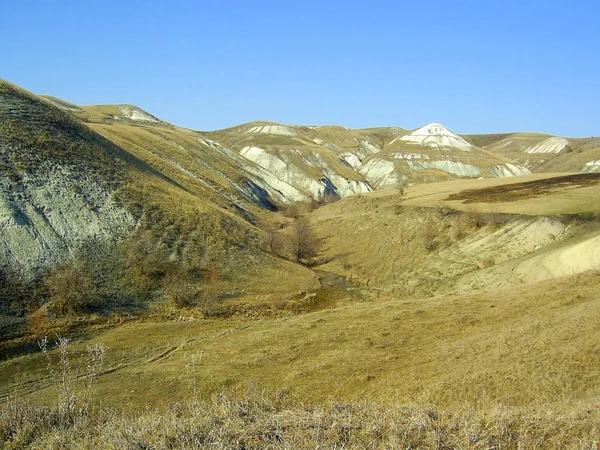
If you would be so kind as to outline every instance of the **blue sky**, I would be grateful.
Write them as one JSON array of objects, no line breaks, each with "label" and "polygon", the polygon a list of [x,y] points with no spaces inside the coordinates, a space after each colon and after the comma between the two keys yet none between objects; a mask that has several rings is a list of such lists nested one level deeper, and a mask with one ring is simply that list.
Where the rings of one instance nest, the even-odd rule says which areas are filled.
[{"label": "blue sky", "polygon": [[177,125],[202,130],[221,128],[253,120],[265,120],[308,125],[338,124],[350,127],[395,126],[414,128],[430,122],[439,122],[459,133],[482,133],[516,131],[539,131],[574,137],[600,135],[600,39],[597,19],[600,15],[600,2],[594,1],[410,1],[216,1],[6,0],[0,2],[0,77],[39,94],[50,94],[78,104],[131,103]]}]

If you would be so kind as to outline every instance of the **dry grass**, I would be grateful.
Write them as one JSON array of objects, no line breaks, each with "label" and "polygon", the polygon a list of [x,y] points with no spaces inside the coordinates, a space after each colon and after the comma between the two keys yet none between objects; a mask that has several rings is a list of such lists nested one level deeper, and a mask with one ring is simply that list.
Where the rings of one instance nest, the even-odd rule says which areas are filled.
[{"label": "dry grass", "polygon": [[[191,387],[184,370],[186,356],[201,350],[205,355],[198,373],[201,399],[222,392],[243,393],[250,379],[271,392],[286,390],[295,401],[321,402],[330,398],[340,401],[356,401],[364,398],[389,404],[420,403],[434,404],[443,409],[452,409],[465,404],[477,404],[548,408],[567,413],[593,408],[600,397],[600,374],[597,363],[600,311],[597,294],[598,277],[591,275],[488,293],[407,302],[397,301],[352,304],[344,307],[270,320],[194,320],[187,322],[151,323],[133,323],[110,330],[73,347],[74,358],[85,356],[85,345],[102,342],[111,349],[106,362],[109,372],[100,377],[99,384],[104,405],[131,410],[159,407],[167,402],[184,401],[191,393]],[[52,388],[44,389],[43,358],[35,354],[1,363],[1,392],[31,393],[36,401],[51,402],[54,396]]]},{"label": "dry grass", "polygon": [[[451,209],[445,201],[432,202],[428,193],[419,199],[417,188],[412,187],[407,201],[391,190],[350,197],[314,211],[310,217],[318,236],[324,242],[320,258],[329,262],[321,268],[341,274],[355,282],[373,287],[405,297],[423,297],[461,291],[519,284],[523,282],[521,266],[526,260],[544,252],[550,253],[567,249],[581,240],[592,238],[600,232],[600,223],[594,220],[578,220],[594,216],[593,212],[583,214],[552,217],[503,213],[510,203],[468,204],[461,210]],[[578,196],[579,189],[570,189],[568,210],[586,209],[587,198]],[[546,207],[553,212],[555,195],[528,200],[532,209]],[[482,273],[477,282],[462,283],[461,278],[475,276],[472,272],[491,267],[486,261],[496,261],[495,269]],[[439,183],[436,191],[447,197],[449,187],[461,189],[467,184],[460,183]],[[550,277],[541,266],[530,274],[537,280]],[[429,193],[433,186],[418,187]],[[418,202],[431,207],[413,206]],[[561,190],[556,196],[567,194]],[[474,180],[485,183],[489,180]]]},{"label": "dry grass", "polygon": [[[550,449],[595,449],[600,435],[598,401],[571,404],[563,398],[556,405],[533,403],[519,407],[506,407],[481,396],[474,401],[439,407],[427,401],[379,404],[371,401],[341,402],[333,399],[304,403],[289,395],[287,388],[272,394],[260,391],[251,380],[244,391],[234,396],[218,394],[200,396],[204,353],[199,350],[185,355],[184,378],[193,399],[176,403],[166,396],[160,409],[138,408],[131,412],[121,412],[91,403],[93,388],[98,377],[119,370],[110,367],[104,372],[101,365],[106,351],[104,344],[87,346],[87,355],[80,356],[87,366],[81,378],[73,369],[77,362],[69,354],[68,341],[62,339],[58,341],[57,358],[45,351],[48,375],[56,382],[58,396],[46,406],[36,405],[11,396],[0,405],[0,443],[5,448],[102,448],[123,449],[152,448],[156,449],[189,448],[255,449],[264,448],[282,449],[337,448],[362,449],[367,448],[516,449],[527,448]],[[178,348],[171,348],[149,360],[155,363],[176,352]],[[144,405],[143,392],[131,390],[133,403]],[[76,390],[78,378],[83,380],[81,389]]]},{"label": "dry grass", "polygon": [[[482,196],[480,202],[465,204],[463,200],[452,200],[453,196],[463,192],[506,192],[502,202],[493,203],[493,213],[536,215],[573,214],[597,211],[598,207],[597,197],[600,190],[600,185],[579,185],[575,183],[561,186],[559,182],[554,183],[552,179],[560,180],[564,177],[574,174],[562,173],[537,173],[532,175],[504,178],[472,179],[415,185],[407,188],[404,195],[403,204],[410,206],[436,207],[443,206],[462,211],[477,210],[483,213],[490,212],[490,203]],[[514,198],[510,196],[511,186],[520,185],[527,187],[530,181],[533,186],[540,185],[555,186],[550,195],[534,197],[522,196],[515,194]],[[398,194],[395,190],[389,189],[366,194],[365,197],[371,199],[389,199]]]},{"label": "dry grass", "polygon": [[590,174],[577,174],[565,176],[519,183],[515,183],[508,185],[462,191],[448,196],[447,200],[462,200],[464,204],[477,203],[508,203],[524,199],[538,199],[542,197],[551,195],[556,192],[566,191],[580,188],[597,186],[600,182],[600,174],[588,173]]},{"label": "dry grass", "polygon": [[7,448],[41,448],[52,449],[69,448],[136,449],[141,448],[164,449],[188,449],[205,448],[228,449],[306,449],[325,448],[366,449],[389,448],[474,449],[520,449],[525,448],[548,449],[595,449],[600,436],[597,411],[590,414],[564,414],[560,412],[501,409],[485,410],[470,408],[452,411],[417,405],[386,407],[367,402],[345,403],[330,402],[319,406],[303,406],[291,402],[281,395],[269,396],[252,390],[248,395],[236,400],[223,396],[214,397],[211,402],[177,404],[169,407],[165,412],[147,411],[134,415],[123,415],[105,410],[96,411],[94,416],[84,418],[73,424],[66,424],[56,409],[27,406],[15,402],[0,408],[0,439]]}]

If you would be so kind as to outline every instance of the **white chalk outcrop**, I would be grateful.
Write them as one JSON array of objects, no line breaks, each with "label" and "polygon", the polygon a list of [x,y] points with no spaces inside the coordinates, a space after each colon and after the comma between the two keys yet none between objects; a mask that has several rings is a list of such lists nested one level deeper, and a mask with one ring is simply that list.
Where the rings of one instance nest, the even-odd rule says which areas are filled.
[{"label": "white chalk outcrop", "polygon": [[357,170],[361,167],[362,163],[361,159],[359,157],[352,153],[348,152],[340,154],[340,157],[344,163],[345,163],[351,167],[355,170]]},{"label": "white chalk outcrop", "polygon": [[369,192],[371,188],[368,183],[358,180],[351,180],[339,174],[319,155],[311,153],[305,156],[301,151],[294,152],[294,157],[299,159],[305,165],[318,169],[321,176],[317,177],[306,172],[293,162],[289,156],[283,153],[278,154],[253,146],[246,146],[240,151],[240,155],[251,161],[264,170],[261,174],[249,168],[255,175],[259,176],[281,195],[281,200],[287,203],[292,202],[305,201],[311,198],[318,199],[328,195],[333,195],[342,198],[354,193]]},{"label": "white chalk outcrop", "polygon": [[269,125],[255,126],[248,129],[246,133],[251,133],[266,134],[283,136],[294,137],[299,135],[293,128],[283,125],[276,125]]},{"label": "white chalk outcrop", "polygon": [[458,161],[446,160],[435,160],[431,161],[421,160],[422,161],[414,160],[405,161],[410,170],[417,172],[427,170],[437,170],[458,177],[463,177],[476,178],[481,176],[481,169],[470,164]]},{"label": "white chalk outcrop", "polygon": [[152,123],[156,123],[160,122],[160,120],[148,113],[137,107],[128,105],[119,105],[118,107],[122,115],[122,118],[129,120],[143,122]]},{"label": "white chalk outcrop", "polygon": [[396,168],[396,163],[384,159],[374,158],[366,162],[364,165],[359,168],[359,171],[373,188],[380,189],[397,185],[400,180]]},{"label": "white chalk outcrop", "polygon": [[132,229],[134,221],[130,214],[122,207],[115,203],[112,198],[112,191],[93,178],[81,173],[74,173],[71,169],[55,167],[34,177],[25,175],[18,190],[8,178],[0,179],[0,261],[9,261],[12,266],[29,272],[41,268],[67,261],[79,247],[89,239],[100,241],[112,240]]},{"label": "white chalk outcrop", "polygon": [[526,150],[526,153],[533,154],[545,154],[549,153],[558,154],[569,145],[569,140],[559,137],[553,137],[543,141],[536,145]]},{"label": "white chalk outcrop", "polygon": [[591,161],[587,162],[581,170],[581,172],[588,173],[592,172],[596,172],[600,170],[600,160],[593,160],[595,161]]},{"label": "white chalk outcrop", "polygon": [[473,150],[473,146],[464,139],[449,130],[440,124],[432,123],[418,129],[407,135],[394,139],[392,143],[399,141],[408,144],[418,145],[422,147],[427,147],[444,151],[458,150],[469,152]]},{"label": "white chalk outcrop", "polygon": [[489,169],[490,174],[494,177],[507,177],[527,175],[532,173],[526,168],[522,166],[508,163],[505,164],[492,166]]}]

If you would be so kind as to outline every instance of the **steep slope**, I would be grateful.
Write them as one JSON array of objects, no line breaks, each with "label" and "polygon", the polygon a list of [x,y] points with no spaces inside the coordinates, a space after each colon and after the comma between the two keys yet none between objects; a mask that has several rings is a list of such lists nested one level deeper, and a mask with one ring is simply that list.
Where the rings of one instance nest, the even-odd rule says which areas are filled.
[{"label": "steep slope", "polygon": [[372,189],[355,169],[361,160],[361,152],[373,153],[379,150],[378,146],[370,142],[367,137],[355,130],[348,130],[341,127],[301,127],[276,124],[268,122],[255,122],[228,129],[209,133],[209,137],[224,144],[244,157],[251,172],[256,176],[261,176],[280,201],[293,202],[327,198],[334,199],[342,198],[354,193],[367,192]]},{"label": "steep slope", "polygon": [[[79,107],[47,96],[50,101],[86,122],[95,130],[143,159],[151,159],[180,182],[190,183],[224,207],[247,212],[249,217],[256,213],[253,203],[272,210],[281,204],[327,199],[335,200],[354,194],[392,186],[460,178],[503,177],[528,174],[532,170],[550,170],[553,166],[540,168],[547,160],[546,154],[564,151],[558,147],[571,141],[540,135],[503,135],[459,136],[439,124],[430,124],[410,132],[396,126],[357,130],[336,126],[299,126],[260,121],[211,132],[197,132],[173,126],[132,105],[100,105]],[[594,170],[596,160],[572,164],[563,169]]]},{"label": "steep slope", "polygon": [[374,188],[390,187],[400,184],[437,181],[456,178],[501,177],[529,174],[529,170],[509,160],[484,151],[439,124],[429,124],[410,133],[398,136],[386,144],[383,150],[368,158],[359,170]]},{"label": "steep slope", "polygon": [[123,206],[114,201],[113,195],[123,183],[128,170],[151,171],[149,167],[110,142],[92,132],[61,110],[6,82],[0,80],[0,244],[0,260],[3,266],[9,265],[29,271],[67,260],[75,249],[88,239],[109,240],[130,231],[136,222]]},{"label": "steep slope", "polygon": [[[94,283],[112,289],[106,297],[98,287],[89,290],[99,308],[104,308],[106,298],[125,295],[127,301],[147,302],[155,298],[163,299],[178,288],[190,293],[190,301],[196,302],[209,296],[203,292],[212,269],[212,280],[221,279],[219,286],[211,286],[211,298],[220,299],[221,291],[250,293],[269,291],[307,289],[318,283],[310,270],[265,252],[261,232],[254,225],[266,211],[252,197],[252,187],[245,178],[240,180],[240,191],[227,191],[233,184],[225,172],[241,157],[192,131],[176,129],[135,108],[117,108],[124,116],[117,116],[113,108],[101,108],[110,116],[105,122],[84,124],[74,117],[83,110],[33,95],[5,82],[0,82],[0,271],[0,313],[8,312],[13,293],[4,286],[6,273],[23,271],[29,279],[51,276],[62,263],[75,264],[77,270],[94,278]],[[22,314],[29,302],[44,303],[49,297],[41,290],[39,299],[22,298],[17,313]],[[197,176],[194,169],[207,174],[205,179]],[[222,179],[224,188],[210,183]],[[195,158],[201,151],[208,157]]]}]

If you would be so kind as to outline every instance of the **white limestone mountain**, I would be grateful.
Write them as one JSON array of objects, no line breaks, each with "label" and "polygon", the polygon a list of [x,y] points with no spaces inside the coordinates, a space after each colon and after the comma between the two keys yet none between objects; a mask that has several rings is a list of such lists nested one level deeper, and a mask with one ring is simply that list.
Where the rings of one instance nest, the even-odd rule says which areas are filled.
[{"label": "white limestone mountain", "polygon": [[600,169],[600,164],[596,164],[600,158],[600,138],[592,136],[585,138],[567,138],[538,133],[507,133],[509,134],[486,135],[478,135],[464,136],[469,142],[479,146],[483,149],[500,157],[507,157],[533,172],[593,172]]},{"label": "white limestone mountain", "polygon": [[[301,126],[280,124],[272,122],[254,122],[212,132],[196,132],[168,124],[140,108],[130,105],[109,105],[79,106],[51,97],[44,97],[47,101],[87,123],[92,129],[156,167],[168,164],[170,176],[183,179],[193,178],[199,184],[210,187],[212,199],[221,206],[251,213],[253,203],[272,208],[276,205],[325,198],[335,199],[358,193],[409,183],[419,183],[461,178],[498,177],[514,176],[555,167],[547,161],[570,150],[571,140],[552,136],[517,133],[510,135],[459,136],[440,124],[433,123],[409,132],[401,128],[350,129],[337,126]],[[577,171],[596,170],[595,162],[600,159],[600,154],[595,158],[577,163]]]},{"label": "white limestone mountain", "polygon": [[[440,124],[432,123],[410,132],[401,128],[350,129],[337,126],[295,126],[262,121],[206,133],[199,133],[198,141],[206,147],[198,156],[198,162],[210,152],[213,163],[203,160],[202,165],[214,168],[214,158],[227,158],[226,165],[235,172],[224,171],[225,178],[217,182],[220,192],[230,191],[229,200],[234,196],[251,197],[263,205],[284,204],[326,198],[333,199],[342,198],[352,194],[404,184],[438,181],[458,178],[501,177],[527,174],[531,171],[516,159],[486,151]],[[128,105],[77,106],[61,101],[58,105],[80,118],[109,139],[114,139],[114,133],[121,133],[125,130],[101,128],[93,124],[170,127],[180,133],[191,132],[171,126],[139,108]],[[211,175],[194,172],[193,168],[184,164],[183,168],[204,180]],[[245,183],[231,183],[235,179],[245,179]]]},{"label": "white limestone mountain", "polygon": [[502,177],[529,174],[529,170],[511,160],[486,152],[439,124],[432,123],[407,134],[395,138],[385,145],[383,149],[366,160],[359,170],[374,188],[390,187],[402,182],[425,182],[445,180],[455,178]]},{"label": "white limestone mountain", "polygon": [[451,151],[455,149],[463,151],[473,151],[473,146],[459,136],[455,134],[440,124],[435,123],[431,123],[408,134],[397,138],[389,143],[392,144],[399,140],[407,144],[412,144],[420,146],[422,148],[432,148]]}]

